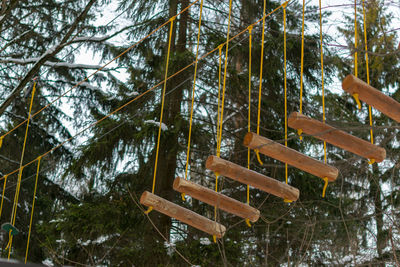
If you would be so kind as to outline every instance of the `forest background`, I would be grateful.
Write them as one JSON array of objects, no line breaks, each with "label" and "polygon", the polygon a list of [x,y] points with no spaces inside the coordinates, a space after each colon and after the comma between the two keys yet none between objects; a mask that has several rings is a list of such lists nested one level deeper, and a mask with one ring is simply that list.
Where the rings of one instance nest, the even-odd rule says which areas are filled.
[{"label": "forest background", "polygon": [[[380,266],[399,264],[400,231],[399,218],[400,193],[398,124],[373,109],[373,131],[376,144],[386,149],[387,157],[382,163],[370,165],[367,160],[332,146],[327,145],[327,162],[340,170],[339,178],[328,186],[325,199],[321,195],[324,182],[317,177],[289,167],[288,183],[300,190],[300,200],[290,203],[250,187],[250,204],[261,211],[261,219],[249,228],[243,219],[218,211],[218,219],[229,231],[215,244],[210,236],[153,211],[147,217],[138,201],[142,192],[151,189],[157,148],[158,126],[169,35],[171,41],[168,74],[171,75],[195,61],[201,1],[178,0],[160,1],[87,0],[83,1],[27,0],[2,0],[0,12],[0,123],[1,133],[0,172],[4,198],[0,215],[2,224],[11,218],[18,186],[18,176],[33,86],[36,82],[25,151],[15,223],[20,232],[13,240],[10,258],[23,261],[26,253],[38,161],[41,155],[28,257],[28,261],[50,265],[103,266],[262,266],[364,265]],[[322,1],[322,37],[326,122],[366,140],[371,140],[367,104],[359,111],[353,97],[341,91],[341,79],[354,71],[354,56],[357,51],[359,78],[366,80],[364,21],[366,31],[371,85],[400,102],[399,2],[371,0],[367,1]],[[251,69],[249,65],[249,37],[247,27],[263,17],[263,0],[232,0],[230,36],[243,32],[228,44],[225,105],[222,134],[221,157],[247,167],[247,148],[241,144],[247,131],[249,107],[252,132],[257,130],[261,56],[263,61],[260,110],[260,134],[284,144],[284,29],[282,8],[265,18],[264,49],[261,54],[262,21],[252,29]],[[230,2],[209,0],[203,2],[199,58],[216,49],[198,62],[195,89],[188,177],[193,181],[209,188],[215,188],[215,175],[205,169],[205,159],[216,152],[217,142],[219,67],[219,45],[226,43]],[[171,189],[174,177],[185,176],[194,72],[194,64],[167,81],[155,190],[156,194],[209,218],[214,219],[214,208],[190,198],[183,202],[179,194]],[[318,1],[305,1],[305,13],[303,114],[322,120],[322,89]],[[287,95],[288,113],[299,110],[300,98],[303,1],[291,0],[286,7]],[[323,143],[306,134],[301,142],[296,131],[289,129],[288,146],[323,161]],[[250,169],[285,182],[285,164],[261,155],[262,167],[252,151]],[[218,187],[222,193],[246,203],[246,186],[222,177]],[[0,236],[2,258],[8,256],[9,234],[3,231]],[[283,2],[265,1],[267,15]],[[357,10],[357,46],[354,42],[354,3]],[[190,5],[189,9],[176,17],[171,33],[168,20]],[[221,52],[222,71],[225,59],[225,45]],[[247,105],[250,76],[251,106]]]}]

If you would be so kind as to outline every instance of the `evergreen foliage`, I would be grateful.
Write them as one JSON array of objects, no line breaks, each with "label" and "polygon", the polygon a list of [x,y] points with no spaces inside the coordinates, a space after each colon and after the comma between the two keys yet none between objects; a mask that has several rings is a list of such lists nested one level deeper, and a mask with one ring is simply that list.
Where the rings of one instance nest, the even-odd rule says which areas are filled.
[{"label": "evergreen foliage", "polygon": [[[30,91],[34,77],[38,77],[37,92],[34,98],[33,113],[40,110],[72,87],[72,91],[31,119],[24,165],[56,146],[61,146],[42,159],[28,261],[57,265],[124,266],[236,266],[321,265],[382,265],[395,263],[398,244],[397,210],[400,204],[398,162],[397,124],[377,111],[373,111],[375,142],[387,150],[387,161],[371,166],[363,159],[328,144],[328,163],[341,170],[337,181],[329,185],[325,199],[321,197],[323,180],[289,166],[289,184],[300,190],[300,200],[290,204],[256,189],[250,188],[250,205],[260,210],[262,218],[250,228],[238,217],[219,211],[216,218],[229,229],[224,238],[214,244],[210,236],[154,211],[147,216],[138,201],[143,191],[151,191],[161,108],[161,102],[170,24],[152,32],[192,3],[187,0],[152,1],[82,1],[3,1],[0,10],[0,89],[1,133],[6,133],[28,118]],[[358,51],[359,77],[366,81],[362,3],[358,7],[358,42],[356,51],[354,43],[354,15],[343,18],[343,24],[337,30],[342,40],[326,31],[320,44],[318,7],[307,4],[304,56],[304,83],[303,112],[308,116],[322,120],[320,47],[323,46],[327,123],[369,141],[369,119],[366,104],[359,112],[350,95],[332,90],[342,78],[353,71],[353,54]],[[214,219],[214,207],[188,197],[185,202],[171,187],[175,176],[184,177],[190,122],[190,114],[200,6],[199,1],[173,21],[168,75],[181,72],[167,81],[155,190],[155,194],[209,218]],[[256,132],[260,65],[262,24],[258,23],[253,30],[252,51],[251,106],[248,106],[249,67],[248,62],[249,45],[248,32],[235,37],[229,44],[221,157],[247,167],[247,148],[241,144],[248,124],[247,111],[251,108],[251,129]],[[198,61],[188,178],[208,188],[215,188],[215,175],[204,168],[207,157],[216,153],[218,100],[219,76],[219,55],[217,50]],[[263,62],[260,134],[284,144],[284,109],[283,12],[279,10],[266,18]],[[371,85],[399,101],[399,54],[396,45],[399,37],[391,29],[393,16],[382,1],[375,0],[366,2],[368,51]],[[287,65],[288,113],[299,110],[302,4],[291,0],[287,7]],[[199,52],[201,57],[225,42],[228,22],[229,1],[204,1]],[[23,180],[16,225],[22,234],[15,237],[11,257],[24,260],[36,170],[36,163],[23,169]],[[263,0],[233,0],[230,36],[235,36],[262,16]],[[4,138],[0,153],[0,174],[4,175],[18,168],[26,129],[24,124]],[[323,143],[308,135],[301,143],[295,131],[289,129],[288,146],[323,161]],[[286,180],[284,164],[262,155],[262,167],[252,151],[250,168],[280,181]],[[218,186],[219,191],[242,202],[246,202],[246,186],[221,176]],[[17,181],[17,173],[8,177],[1,220],[8,223]],[[0,234],[2,257],[7,257],[8,234]],[[92,52],[100,63],[82,62],[81,56]],[[266,13],[272,12],[281,2],[267,0]],[[99,19],[106,11],[104,6],[114,7],[112,18]],[[97,68],[115,58],[114,63],[91,75]],[[330,21],[332,13],[323,12],[324,25]],[[223,71],[225,57],[225,45],[220,52]],[[93,126],[76,138],[71,137],[88,126]],[[346,42],[342,51],[332,44]],[[123,109],[105,118],[111,112],[126,104]],[[89,76],[83,83],[75,84]]]}]

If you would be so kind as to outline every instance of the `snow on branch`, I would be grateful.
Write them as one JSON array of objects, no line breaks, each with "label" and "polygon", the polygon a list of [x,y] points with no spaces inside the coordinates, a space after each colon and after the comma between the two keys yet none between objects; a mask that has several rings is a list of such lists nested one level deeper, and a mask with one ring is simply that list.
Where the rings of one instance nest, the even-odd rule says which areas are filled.
[{"label": "snow on branch", "polygon": [[4,101],[0,106],[0,115],[2,115],[6,109],[12,102],[17,96],[40,70],[41,66],[51,58],[53,57],[63,49],[68,42],[72,35],[76,30],[78,26],[86,17],[90,9],[97,0],[90,0],[87,4],[83,11],[79,14],[71,25],[67,32],[61,40],[57,45],[51,48],[42,55],[38,61],[34,63],[30,69],[21,80],[19,83]]},{"label": "snow on branch", "polygon": [[103,42],[113,37],[113,36],[109,35],[111,36],[107,36],[97,37],[91,36],[77,37],[73,39],[69,42],[69,44],[81,42]]},{"label": "snow on branch", "polygon": [[[76,69],[76,68],[83,69],[98,69],[102,67],[101,65],[96,65],[82,64],[63,62],[57,62],[45,61],[42,65],[53,67],[64,67]],[[11,63],[25,65],[30,64],[34,64],[39,61],[42,57],[40,58],[30,58],[26,59],[10,58],[0,58],[0,63]],[[101,70],[104,71],[109,70],[104,68]]]},{"label": "snow on branch", "polygon": [[[149,124],[152,125],[159,127],[159,122],[157,122],[153,120],[148,120],[144,121],[145,124]],[[163,131],[167,131],[168,129],[167,125],[163,123],[161,124],[161,128]]]}]

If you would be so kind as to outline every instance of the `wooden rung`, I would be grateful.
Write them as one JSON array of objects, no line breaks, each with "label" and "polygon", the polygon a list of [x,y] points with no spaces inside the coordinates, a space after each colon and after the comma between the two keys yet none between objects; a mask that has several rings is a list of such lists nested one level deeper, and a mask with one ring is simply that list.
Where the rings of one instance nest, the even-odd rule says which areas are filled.
[{"label": "wooden rung", "polygon": [[284,146],[274,141],[251,132],[247,133],[244,139],[244,145],[252,149],[258,149],[260,153],[286,163],[292,166],[314,175],[323,178],[327,177],[329,181],[334,181],[337,177],[339,172],[337,168],[321,162],[303,154],[293,149]]},{"label": "wooden rung", "polygon": [[222,238],[226,232],[226,228],[222,225],[198,214],[192,211],[177,205],[171,202],[149,192],[145,191],[142,195],[140,199],[141,204],[149,207],[153,207],[153,209],[158,211],[168,216],[176,219],[191,226],[209,234],[214,235],[218,238]]},{"label": "wooden rung", "polygon": [[377,162],[380,162],[384,160],[386,156],[386,150],[369,142],[354,136],[343,131],[335,128],[329,125],[314,119],[308,117],[298,112],[294,112],[289,115],[288,122],[289,127],[296,129],[302,129],[304,133],[311,135],[316,138],[325,141],[338,147],[358,155],[368,159],[373,159]]},{"label": "wooden rung", "polygon": [[210,205],[218,207],[220,209],[245,219],[249,219],[251,222],[255,222],[259,219],[260,215],[260,211],[246,204],[210,189],[187,180],[177,177],[174,182],[173,185],[174,190],[191,196],[192,197]]},{"label": "wooden rung", "polygon": [[359,99],[372,106],[384,114],[396,121],[400,123],[400,103],[371,86],[351,74],[346,76],[342,83],[342,88],[346,91],[352,95],[357,92]]},{"label": "wooden rung", "polygon": [[299,190],[291,186],[269,177],[263,175],[254,171],[248,169],[241,166],[212,155],[207,158],[206,164],[206,168],[214,172],[218,172],[219,174],[245,184],[249,185],[266,192],[282,198],[287,200],[296,201],[299,196]]}]

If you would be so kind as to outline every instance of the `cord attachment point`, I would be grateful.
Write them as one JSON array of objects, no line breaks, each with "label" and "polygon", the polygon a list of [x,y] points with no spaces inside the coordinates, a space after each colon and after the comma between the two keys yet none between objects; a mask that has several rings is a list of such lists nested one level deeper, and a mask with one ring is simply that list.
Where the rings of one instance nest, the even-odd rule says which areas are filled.
[{"label": "cord attachment point", "polygon": [[151,205],[144,213],[147,215],[153,210],[153,208]]},{"label": "cord attachment point", "polygon": [[357,93],[356,93],[352,94],[352,95],[356,102],[359,110],[361,110],[361,102],[359,100],[359,94]]},{"label": "cord attachment point", "polygon": [[326,191],[329,181],[328,182],[328,177],[324,177],[323,179],[325,183],[323,189],[322,196],[324,199]]}]

